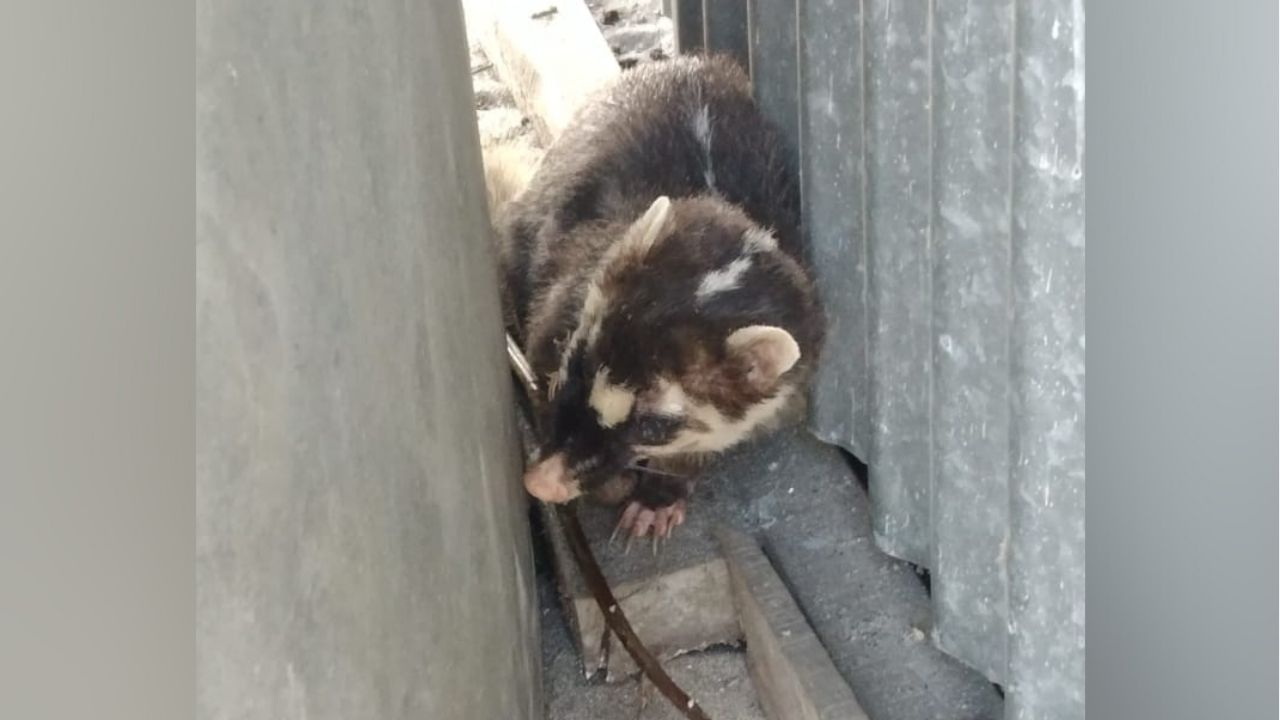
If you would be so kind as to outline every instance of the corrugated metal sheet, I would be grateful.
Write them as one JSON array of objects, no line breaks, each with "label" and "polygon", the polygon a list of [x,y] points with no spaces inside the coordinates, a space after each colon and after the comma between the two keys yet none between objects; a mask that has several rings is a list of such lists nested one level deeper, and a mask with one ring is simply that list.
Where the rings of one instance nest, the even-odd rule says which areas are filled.
[{"label": "corrugated metal sheet", "polygon": [[[717,50],[715,24],[739,11],[747,16],[750,66],[758,100],[793,142],[801,175],[806,223],[830,320],[830,344],[815,391],[813,429],[820,437],[849,449],[868,463],[877,541],[885,551],[932,570],[936,644],[1005,686],[1007,718],[1084,718],[1085,557],[1084,552],[1084,133],[1083,10],[1081,0],[731,0],[698,17],[704,46]],[[686,13],[696,3],[676,2],[676,11]]]}]

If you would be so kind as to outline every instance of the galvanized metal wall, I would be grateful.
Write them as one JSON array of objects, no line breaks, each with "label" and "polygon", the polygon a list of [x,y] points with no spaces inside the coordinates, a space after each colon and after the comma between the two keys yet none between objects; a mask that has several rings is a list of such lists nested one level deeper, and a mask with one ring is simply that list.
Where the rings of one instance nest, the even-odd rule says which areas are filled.
[{"label": "galvanized metal wall", "polygon": [[935,613],[934,642],[1005,686],[1007,718],[1084,718],[1085,594],[1084,515],[1084,7],[1077,0],[687,0],[673,3],[672,13],[700,33],[677,33],[683,50],[746,47],[758,100],[796,147],[807,223],[830,322],[830,343],[815,393],[814,432],[868,462],[877,541],[885,551],[931,569]]}]

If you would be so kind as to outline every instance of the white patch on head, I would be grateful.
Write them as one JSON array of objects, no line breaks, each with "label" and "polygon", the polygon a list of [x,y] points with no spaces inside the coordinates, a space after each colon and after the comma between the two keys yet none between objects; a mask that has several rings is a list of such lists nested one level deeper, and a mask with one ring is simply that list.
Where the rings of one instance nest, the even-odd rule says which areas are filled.
[{"label": "white patch on head", "polygon": [[777,243],[776,239],[771,232],[762,228],[753,227],[744,234],[744,245],[746,254],[765,253],[777,250]]},{"label": "white patch on head", "polygon": [[711,157],[712,133],[708,105],[701,105],[693,114],[691,127],[696,139],[703,148],[704,158],[704,178],[707,184],[711,189],[715,190],[715,175]]},{"label": "white patch on head", "polygon": [[717,293],[729,291],[737,287],[743,273],[747,271],[751,264],[750,257],[740,257],[721,268],[707,273],[700,282],[695,294],[699,301],[703,301]]},{"label": "white patch on head", "polygon": [[606,428],[611,428],[625,421],[630,414],[635,401],[635,394],[623,386],[611,384],[608,379],[609,372],[608,368],[602,367],[596,374],[593,381],[588,401],[590,405],[597,414],[601,425]]}]

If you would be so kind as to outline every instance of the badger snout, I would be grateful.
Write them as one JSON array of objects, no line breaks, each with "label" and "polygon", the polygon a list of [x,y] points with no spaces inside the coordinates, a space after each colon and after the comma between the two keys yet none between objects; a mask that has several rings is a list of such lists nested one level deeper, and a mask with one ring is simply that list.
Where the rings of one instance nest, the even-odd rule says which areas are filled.
[{"label": "badger snout", "polygon": [[524,485],[531,495],[545,502],[556,503],[565,503],[575,498],[581,493],[579,480],[570,473],[564,454],[558,452],[540,461],[524,474]]}]

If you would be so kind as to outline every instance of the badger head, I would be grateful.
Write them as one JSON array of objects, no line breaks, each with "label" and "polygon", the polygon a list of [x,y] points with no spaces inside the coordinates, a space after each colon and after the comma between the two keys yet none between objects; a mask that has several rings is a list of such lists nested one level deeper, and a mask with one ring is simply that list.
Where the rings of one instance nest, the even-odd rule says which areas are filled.
[{"label": "badger head", "polygon": [[662,196],[608,249],[584,291],[576,327],[563,344],[560,365],[550,379],[544,427],[548,430],[540,461],[524,476],[529,493],[548,502],[563,502],[603,486],[633,464],[647,458],[709,455],[725,450],[775,421],[782,410],[802,395],[821,331],[811,282],[797,261],[778,249],[774,236],[727,202],[709,196],[672,201]]}]

